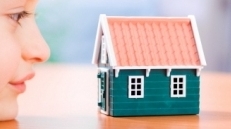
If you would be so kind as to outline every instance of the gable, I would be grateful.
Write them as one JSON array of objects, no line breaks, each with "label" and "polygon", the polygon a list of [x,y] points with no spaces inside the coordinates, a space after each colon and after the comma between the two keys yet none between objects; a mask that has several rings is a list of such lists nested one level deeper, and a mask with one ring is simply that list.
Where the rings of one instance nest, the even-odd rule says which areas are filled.
[{"label": "gable", "polygon": [[109,59],[109,64],[112,66],[116,66],[116,61],[114,51],[112,47],[112,44],[111,37],[107,21],[106,16],[106,15],[101,14],[99,20],[97,29],[95,42],[94,49],[93,53],[92,64],[96,64],[100,63],[98,61],[100,60],[98,60],[100,52],[100,47],[102,39],[100,38],[103,36],[105,37],[106,49]]}]

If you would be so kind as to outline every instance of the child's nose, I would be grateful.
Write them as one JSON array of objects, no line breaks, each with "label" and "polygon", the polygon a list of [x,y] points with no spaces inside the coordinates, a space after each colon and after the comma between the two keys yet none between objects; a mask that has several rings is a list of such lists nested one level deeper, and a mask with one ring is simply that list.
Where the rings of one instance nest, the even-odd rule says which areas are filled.
[{"label": "child's nose", "polygon": [[30,23],[32,24],[27,24],[26,28],[22,28],[24,29],[24,35],[25,33],[23,40],[24,38],[22,49],[22,58],[27,61],[34,63],[44,62],[45,61],[49,58],[50,54],[50,50],[46,42],[42,36],[36,24],[37,23]]}]

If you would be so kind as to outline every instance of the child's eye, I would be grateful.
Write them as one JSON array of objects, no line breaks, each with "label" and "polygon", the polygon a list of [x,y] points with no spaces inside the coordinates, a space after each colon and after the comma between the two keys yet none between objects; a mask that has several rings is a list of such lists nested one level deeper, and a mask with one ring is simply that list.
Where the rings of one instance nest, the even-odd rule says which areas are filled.
[{"label": "child's eye", "polygon": [[16,22],[19,23],[19,20],[23,18],[28,16],[30,14],[28,12],[24,11],[23,12],[11,14],[9,14],[9,17]]}]

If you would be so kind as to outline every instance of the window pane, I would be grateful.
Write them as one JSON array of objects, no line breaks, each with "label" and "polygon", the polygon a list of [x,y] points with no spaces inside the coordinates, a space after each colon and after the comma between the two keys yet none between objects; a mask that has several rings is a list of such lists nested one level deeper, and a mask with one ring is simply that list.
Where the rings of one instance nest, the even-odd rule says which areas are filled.
[{"label": "window pane", "polygon": [[183,94],[183,90],[179,90],[179,94],[182,95]]},{"label": "window pane", "polygon": [[179,78],[179,82],[183,82],[183,78]]},{"label": "window pane", "polygon": [[141,83],[141,79],[139,77],[137,80],[137,83]]},{"label": "window pane", "polygon": [[174,90],[173,93],[175,95],[177,95],[177,90]]},{"label": "window pane", "polygon": [[139,83],[137,86],[137,89],[141,89],[141,85]]},{"label": "window pane", "polygon": [[179,84],[179,88],[183,88],[183,84]]},{"label": "window pane", "polygon": [[174,78],[174,82],[177,82],[177,78]]},{"label": "window pane", "polygon": [[131,91],[131,95],[135,95],[135,91]]},{"label": "window pane", "polygon": [[135,79],[133,77],[131,80],[132,83],[135,83]]},{"label": "window pane", "polygon": [[137,95],[141,95],[141,91],[137,91]]},{"label": "window pane", "polygon": [[174,84],[174,89],[177,89],[177,84]]},{"label": "window pane", "polygon": [[134,89],[135,89],[135,85],[131,85],[131,88]]}]

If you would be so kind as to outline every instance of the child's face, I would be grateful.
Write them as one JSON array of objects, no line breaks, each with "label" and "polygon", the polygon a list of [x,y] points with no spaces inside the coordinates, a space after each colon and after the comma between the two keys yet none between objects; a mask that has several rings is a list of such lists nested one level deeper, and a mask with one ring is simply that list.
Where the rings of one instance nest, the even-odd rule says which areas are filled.
[{"label": "child's face", "polygon": [[25,82],[34,77],[35,73],[32,68],[33,64],[46,61],[48,58],[50,53],[47,45],[40,33],[35,22],[34,15],[35,7],[38,0],[0,0],[0,121],[13,119],[16,117],[18,108],[17,105],[17,97],[19,94],[24,92],[26,87]]}]

